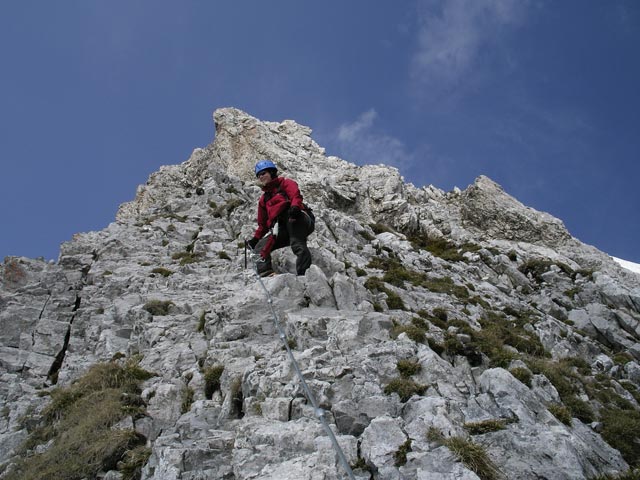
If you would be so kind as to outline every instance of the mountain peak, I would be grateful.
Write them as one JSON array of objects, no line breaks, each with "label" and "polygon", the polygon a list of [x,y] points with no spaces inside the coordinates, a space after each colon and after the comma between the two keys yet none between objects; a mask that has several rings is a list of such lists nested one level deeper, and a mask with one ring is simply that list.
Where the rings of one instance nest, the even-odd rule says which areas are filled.
[{"label": "mountain peak", "polygon": [[[31,469],[54,467],[53,478],[69,478],[68,466],[56,458],[78,458],[83,477],[116,477],[133,456],[140,479],[216,478],[245,479],[344,478],[344,474],[287,357],[281,340],[287,341],[358,478],[377,479],[454,475],[458,478],[490,478],[455,453],[455,446],[482,453],[487,471],[510,478],[577,479],[624,471],[640,457],[636,444],[627,440],[638,436],[640,372],[640,291],[636,275],[619,267],[610,257],[572,238],[560,220],[525,206],[484,175],[463,191],[445,192],[433,186],[418,187],[405,183],[397,169],[381,165],[359,166],[326,154],[311,137],[311,130],[292,121],[263,122],[239,110],[226,107],[215,111],[216,139],[181,164],[161,167],[118,212],[116,221],[100,232],[79,233],[62,246],[57,264],[9,256],[0,267],[0,373],[5,404],[0,425],[0,455],[5,479],[26,478]],[[273,159],[284,176],[295,179],[316,215],[316,230],[308,240],[314,263],[304,276],[295,276],[295,258],[288,247],[273,253],[276,276],[263,280],[272,302],[245,261],[243,242],[255,229],[256,205],[261,192],[252,170],[256,160]],[[93,444],[116,431],[125,441],[93,463],[67,439]],[[79,410],[102,426],[79,431],[67,419]],[[280,339],[271,316],[271,306],[283,323],[286,338]],[[115,412],[108,422],[95,417],[101,411]]]},{"label": "mountain peak", "polygon": [[532,243],[540,243],[551,246],[557,246],[567,242],[571,238],[562,221],[544,212],[540,212],[525,206],[513,197],[507,194],[497,183],[485,176],[481,176],[462,193],[462,217],[465,225],[473,227],[495,238]]}]

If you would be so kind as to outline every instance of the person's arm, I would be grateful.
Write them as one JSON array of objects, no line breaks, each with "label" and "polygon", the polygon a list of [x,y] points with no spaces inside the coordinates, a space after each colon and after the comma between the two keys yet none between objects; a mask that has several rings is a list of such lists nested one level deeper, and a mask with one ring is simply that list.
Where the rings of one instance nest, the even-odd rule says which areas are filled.
[{"label": "person's arm", "polygon": [[268,217],[265,205],[264,205],[262,196],[258,203],[257,220],[258,226],[254,234],[254,238],[258,239],[258,240],[264,237],[268,231]]},{"label": "person's arm", "polygon": [[282,184],[281,187],[284,191],[289,199],[291,207],[296,207],[299,209],[303,209],[303,198],[298,186],[296,182],[290,179],[286,179]]}]

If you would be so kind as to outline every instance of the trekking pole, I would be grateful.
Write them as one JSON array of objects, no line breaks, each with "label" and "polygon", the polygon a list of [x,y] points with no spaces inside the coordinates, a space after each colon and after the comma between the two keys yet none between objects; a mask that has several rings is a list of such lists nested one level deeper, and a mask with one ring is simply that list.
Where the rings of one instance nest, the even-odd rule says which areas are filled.
[{"label": "trekking pole", "polygon": [[247,245],[247,241],[245,238],[244,243],[244,268],[246,271],[247,267],[247,249],[248,243]]}]

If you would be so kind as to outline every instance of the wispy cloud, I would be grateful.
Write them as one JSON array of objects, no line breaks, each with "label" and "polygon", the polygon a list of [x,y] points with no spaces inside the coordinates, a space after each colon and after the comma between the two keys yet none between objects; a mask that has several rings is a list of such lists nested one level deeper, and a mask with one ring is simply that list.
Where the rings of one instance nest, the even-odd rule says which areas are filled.
[{"label": "wispy cloud", "polygon": [[411,76],[419,90],[452,90],[463,81],[468,82],[470,73],[476,70],[484,59],[488,58],[487,52],[490,47],[495,46],[506,28],[520,24],[524,17],[528,2],[524,0],[421,0],[419,4],[419,27],[417,35],[417,47],[411,62]]},{"label": "wispy cloud", "polygon": [[637,11],[632,11],[622,2],[612,5],[612,9],[610,14],[613,18],[613,31],[619,34],[628,35],[632,34],[638,20]]},{"label": "wispy cloud", "polygon": [[378,117],[376,110],[372,108],[359,115],[353,122],[343,124],[339,127],[335,136],[335,142],[340,155],[347,160],[363,164],[376,164],[381,163],[403,169],[410,165],[415,155],[408,151],[406,145],[399,139],[377,130],[374,125]]}]

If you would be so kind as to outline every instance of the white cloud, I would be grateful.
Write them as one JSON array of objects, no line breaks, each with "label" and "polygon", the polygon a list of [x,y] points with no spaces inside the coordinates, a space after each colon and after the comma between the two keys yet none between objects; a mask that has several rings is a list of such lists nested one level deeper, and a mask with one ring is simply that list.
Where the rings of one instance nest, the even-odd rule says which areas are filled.
[{"label": "white cloud", "polygon": [[339,127],[338,134],[338,141],[346,143],[351,143],[358,140],[359,137],[367,132],[372,127],[373,123],[377,117],[377,112],[372,108],[360,115],[357,120],[349,124],[344,124]]},{"label": "white cloud", "polygon": [[463,80],[468,81],[470,72],[476,69],[484,54],[499,38],[505,27],[519,24],[523,18],[527,4],[527,0],[422,0],[419,4],[419,29],[417,39],[417,49],[413,56],[411,66],[412,77],[421,88],[437,88],[450,87]]},{"label": "white cloud", "polygon": [[349,161],[365,164],[383,164],[400,168],[405,168],[411,164],[414,154],[410,153],[402,141],[394,137],[375,130],[374,124],[378,116],[376,111],[372,108],[362,113],[354,122],[343,124],[339,127],[335,136],[336,145],[342,157]]}]

